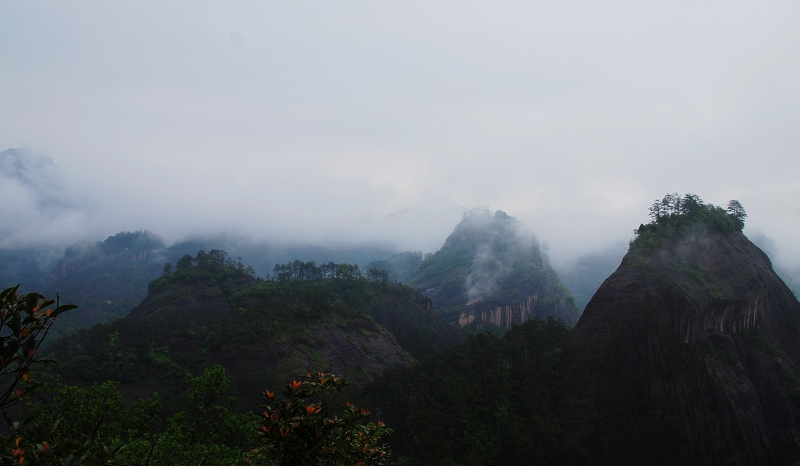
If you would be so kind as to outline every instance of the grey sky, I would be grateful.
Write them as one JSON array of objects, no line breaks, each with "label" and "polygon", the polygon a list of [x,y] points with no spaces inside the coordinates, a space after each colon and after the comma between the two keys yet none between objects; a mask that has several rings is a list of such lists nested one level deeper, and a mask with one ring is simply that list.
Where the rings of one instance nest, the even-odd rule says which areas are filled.
[{"label": "grey sky", "polygon": [[747,230],[773,237],[778,252],[800,263],[800,156],[800,2],[303,2],[86,2],[0,2],[0,151],[16,146],[53,159],[67,194],[82,214],[69,216],[69,225],[51,224],[54,238],[60,230],[69,239],[148,227],[172,241],[189,232],[229,231],[278,240],[388,239],[403,248],[436,249],[460,218],[460,207],[487,205],[521,218],[560,259],[625,240],[646,217],[647,205],[668,192],[692,192],[717,205],[737,197],[750,213]]}]

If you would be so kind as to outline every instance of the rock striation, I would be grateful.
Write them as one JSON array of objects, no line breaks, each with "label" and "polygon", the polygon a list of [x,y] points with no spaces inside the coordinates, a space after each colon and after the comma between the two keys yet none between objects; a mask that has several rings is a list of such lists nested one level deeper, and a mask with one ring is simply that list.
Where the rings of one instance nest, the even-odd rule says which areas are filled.
[{"label": "rock striation", "polygon": [[513,325],[521,325],[534,316],[552,316],[561,318],[569,323],[573,323],[574,316],[571,312],[570,304],[564,296],[556,297],[548,296],[540,301],[540,292],[529,296],[523,301],[511,304],[503,304],[495,302],[487,302],[469,303],[464,310],[459,311],[456,322],[459,327],[466,327],[478,322],[482,322],[498,328],[507,330]]},{"label": "rock striation", "polygon": [[580,315],[571,292],[563,286],[557,274],[552,268],[546,255],[533,235],[525,232],[520,221],[501,211],[492,212],[482,209],[475,209],[465,216],[448,237],[440,250],[424,259],[415,272],[410,284],[431,299],[434,309],[447,321],[454,325],[476,329],[491,326],[506,330],[513,324],[520,324],[534,316],[544,317],[553,316],[573,325]]},{"label": "rock striation", "polygon": [[776,465],[791,464],[798,459],[800,422],[800,303],[773,270],[769,258],[739,231],[721,232],[708,227],[673,237],[651,249],[632,246],[617,270],[607,278],[588,304],[562,352],[558,370],[562,392],[555,408],[562,427],[585,448],[593,464],[614,465]]}]

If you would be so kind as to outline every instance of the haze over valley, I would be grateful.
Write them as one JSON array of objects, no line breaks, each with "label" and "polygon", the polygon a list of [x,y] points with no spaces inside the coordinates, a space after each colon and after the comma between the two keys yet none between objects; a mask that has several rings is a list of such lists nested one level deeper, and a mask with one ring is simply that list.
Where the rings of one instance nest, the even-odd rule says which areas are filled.
[{"label": "haze over valley", "polygon": [[783,1],[753,3],[465,2],[153,2],[0,2],[0,412],[0,464],[161,466],[438,465],[800,465],[800,143],[800,3]]}]

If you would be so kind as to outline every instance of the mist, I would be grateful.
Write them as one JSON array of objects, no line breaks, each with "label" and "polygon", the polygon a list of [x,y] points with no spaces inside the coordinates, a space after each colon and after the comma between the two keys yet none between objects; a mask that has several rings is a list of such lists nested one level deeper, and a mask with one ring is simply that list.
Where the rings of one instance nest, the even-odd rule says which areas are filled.
[{"label": "mist", "polygon": [[0,5],[0,150],[19,148],[35,163],[26,169],[35,176],[25,181],[4,168],[0,180],[1,248],[101,240],[120,231],[152,230],[169,244],[195,236],[227,235],[267,243],[342,246],[373,243],[390,250],[436,251],[467,209],[487,205],[516,217],[547,246],[555,267],[567,267],[584,255],[627,242],[646,217],[649,204],[669,192],[690,192],[717,206],[738,198],[750,214],[745,232],[771,237],[776,263],[800,265],[800,194],[798,144],[800,140],[800,31],[796,25],[800,4],[787,2],[640,5],[636,3],[432,2],[319,4],[308,2],[166,3],[148,1],[68,4],[6,2]]}]

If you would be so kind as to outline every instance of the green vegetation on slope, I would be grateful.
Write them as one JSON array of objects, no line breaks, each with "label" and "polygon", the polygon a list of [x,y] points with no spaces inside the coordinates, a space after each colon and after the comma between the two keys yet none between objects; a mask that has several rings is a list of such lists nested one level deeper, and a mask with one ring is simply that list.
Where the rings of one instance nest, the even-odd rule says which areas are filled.
[{"label": "green vegetation on slope", "polygon": [[160,275],[164,264],[168,259],[169,253],[160,237],[148,231],[124,232],[108,237],[105,241],[92,243],[80,242],[67,248],[62,258],[53,269],[47,284],[47,293],[58,293],[64,300],[76,303],[79,307],[75,312],[65,315],[54,328],[54,334],[64,334],[100,322],[106,322],[123,317],[146,296],[148,283]]},{"label": "green vegetation on slope", "polygon": [[[214,250],[180,258],[174,270],[151,282],[149,296],[124,319],[80,330],[59,340],[52,349],[62,362],[54,369],[68,380],[92,382],[111,380],[129,385],[158,387],[160,391],[181,392],[184,373],[196,373],[216,362],[223,363],[234,381],[237,394],[244,400],[265,384],[278,385],[310,371],[328,371],[334,366],[325,354],[346,354],[340,358],[351,361],[352,367],[340,368],[340,372],[357,383],[369,380],[385,367],[413,360],[399,347],[404,344],[417,354],[428,355],[429,347],[442,348],[435,340],[445,331],[453,331],[443,322],[426,323],[425,309],[413,301],[426,299],[405,286],[371,280],[371,273],[362,274],[357,267],[346,264],[325,264],[329,278],[321,278],[310,271],[323,269],[311,263],[277,265],[278,279],[263,280],[253,277],[241,262],[230,260],[223,251]],[[375,305],[375,316],[390,327],[395,324],[403,327],[398,346],[370,315]],[[382,303],[394,303],[388,315]],[[430,337],[434,342],[420,341],[423,336]]]},{"label": "green vegetation on slope", "polygon": [[[105,382],[85,388],[65,385],[59,377],[33,372],[33,368],[49,361],[39,358],[37,352],[57,317],[76,306],[59,304],[36,293],[18,296],[18,286],[0,291],[0,380],[0,408],[11,410],[16,419],[11,419],[6,411],[7,430],[0,435],[0,463],[11,465],[96,466],[114,464],[129,466],[261,465],[268,466],[287,465],[348,464],[377,465],[387,464],[391,453],[380,439],[392,431],[380,422],[368,422],[370,413],[348,402],[344,407],[333,401],[349,382],[331,374],[309,374],[287,386],[282,401],[269,390],[262,392],[267,403],[261,416],[250,412],[235,415],[230,409],[236,400],[225,396],[230,384],[222,365],[214,365],[195,377],[187,374],[184,381],[188,389],[178,410],[171,416],[165,415],[159,394],[155,393],[125,405],[117,383]],[[222,254],[216,254],[225,270],[230,264]]]},{"label": "green vegetation on slope", "polygon": [[520,233],[520,222],[501,211],[492,214],[486,210],[475,210],[464,217],[439,251],[424,260],[417,269],[410,284],[432,299],[435,309],[446,315],[453,315],[475,303],[488,303],[492,305],[516,304],[537,293],[542,312],[557,314],[556,307],[564,306],[562,317],[575,321],[579,314],[572,295],[562,284],[534,237]]},{"label": "green vegetation on slope", "polygon": [[681,197],[676,193],[667,195],[661,200],[656,200],[650,208],[651,223],[643,224],[635,231],[637,236],[630,244],[629,257],[642,260],[665,245],[681,240],[692,234],[702,234],[709,231],[725,234],[742,230],[744,226],[744,221],[747,216],[741,204],[735,200],[730,201],[727,210],[712,204],[706,204],[697,195],[687,194]]},{"label": "green vegetation on slope", "polygon": [[560,352],[569,330],[561,321],[533,319],[520,326],[513,326],[502,338],[488,333],[471,336],[464,344],[431,356],[414,366],[387,370],[382,377],[366,387],[363,395],[367,405],[375,406],[395,432],[388,441],[403,464],[436,465],[483,465],[578,464],[583,457],[577,445],[567,439],[556,422],[553,411],[553,398],[555,390],[555,368]]}]

